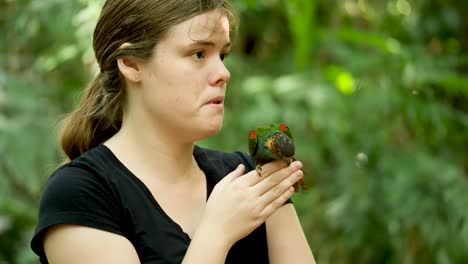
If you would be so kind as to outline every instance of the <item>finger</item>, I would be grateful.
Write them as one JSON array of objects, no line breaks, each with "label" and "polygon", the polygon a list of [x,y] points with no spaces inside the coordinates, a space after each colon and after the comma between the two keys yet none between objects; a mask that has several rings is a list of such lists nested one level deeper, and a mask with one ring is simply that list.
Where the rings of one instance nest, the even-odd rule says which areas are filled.
[{"label": "finger", "polygon": [[248,186],[253,186],[257,184],[259,182],[267,178],[273,173],[285,167],[286,165],[284,162],[280,161],[273,161],[262,166],[262,174],[263,176],[258,175],[258,172],[255,170],[253,170],[244,175],[245,176],[239,179],[241,181]]},{"label": "finger", "polygon": [[[299,170],[302,168],[302,163],[298,161],[296,161],[292,163],[286,168],[284,168],[274,173],[268,177],[266,177],[263,181],[258,183],[255,187],[256,191],[259,195],[262,195],[284,181],[286,178],[295,176],[298,177],[302,177],[302,171]],[[292,185],[293,184],[299,179],[295,178],[297,179],[293,179]],[[299,173],[301,175],[294,175],[295,173]]]},{"label": "finger", "polygon": [[231,182],[237,178],[238,178],[243,175],[244,175],[245,171],[245,166],[243,164],[239,164],[237,168],[233,171],[224,177],[223,181],[230,182]]},{"label": "finger", "polygon": [[265,207],[261,213],[261,214],[265,219],[269,217],[275,212],[282,206],[286,203],[286,202],[294,193],[294,187],[290,187],[285,190],[285,191],[281,193],[281,195],[277,197],[268,204]]},{"label": "finger", "polygon": [[263,177],[267,177],[273,173],[279,170],[279,169],[287,167],[288,165],[285,161],[281,160],[277,160],[270,162],[263,165],[261,168],[260,176]]},{"label": "finger", "polygon": [[291,188],[292,188],[294,192],[294,187],[292,186],[302,178],[303,174],[301,170],[295,172],[285,179],[280,183],[264,193],[259,199],[260,208],[265,207],[266,207],[274,201],[281,197],[284,193],[285,192]]}]

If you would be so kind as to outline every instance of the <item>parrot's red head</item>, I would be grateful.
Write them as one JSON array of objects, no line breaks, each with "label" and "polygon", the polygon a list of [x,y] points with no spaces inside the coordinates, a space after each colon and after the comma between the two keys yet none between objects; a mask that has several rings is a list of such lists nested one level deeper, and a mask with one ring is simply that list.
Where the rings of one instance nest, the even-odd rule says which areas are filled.
[{"label": "parrot's red head", "polygon": [[286,124],[280,124],[279,127],[281,131],[285,132],[288,128]]}]

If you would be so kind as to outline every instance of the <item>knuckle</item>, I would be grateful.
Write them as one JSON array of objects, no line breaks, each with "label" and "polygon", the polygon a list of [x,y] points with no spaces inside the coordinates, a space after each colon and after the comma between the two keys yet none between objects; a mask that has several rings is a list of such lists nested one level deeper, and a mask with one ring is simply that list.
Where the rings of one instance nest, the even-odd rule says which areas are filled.
[{"label": "knuckle", "polygon": [[265,218],[264,214],[265,212],[265,210],[261,210],[263,211],[260,211],[251,218],[251,221],[255,224],[253,225],[258,225],[255,223],[262,223]]},{"label": "knuckle", "polygon": [[287,170],[282,170],[278,171],[274,176],[275,177],[271,177],[271,179],[275,185],[277,185],[281,183],[290,176],[293,172],[291,172]]},{"label": "knuckle", "polygon": [[294,192],[294,189],[290,189],[294,187],[290,186],[287,190],[283,195],[282,197],[283,201],[283,204],[291,197]]},{"label": "knuckle", "polygon": [[273,189],[274,198],[275,197],[280,197],[282,194],[282,188],[277,187]]},{"label": "knuckle", "polygon": [[272,214],[272,210],[271,205],[270,205],[266,207],[259,216],[259,219],[266,219]]},{"label": "knuckle", "polygon": [[258,218],[260,213],[265,209],[264,206],[261,205],[261,204],[257,204],[251,208],[252,212],[256,215],[255,218],[256,219]]},{"label": "knuckle", "polygon": [[262,168],[262,176],[267,176],[271,175],[285,167],[285,164],[280,160],[276,160],[274,161],[273,161],[263,165],[261,168]]},{"label": "knuckle", "polygon": [[274,207],[275,211],[277,209],[282,205],[281,199],[277,199],[273,201],[271,205],[273,209]]},{"label": "knuckle", "polygon": [[280,183],[281,183],[282,180],[280,176],[279,178],[278,175],[275,175],[271,177],[270,176],[269,181],[271,186],[276,186]]},{"label": "knuckle", "polygon": [[254,218],[254,221],[258,223],[262,223],[265,217],[260,213]]}]

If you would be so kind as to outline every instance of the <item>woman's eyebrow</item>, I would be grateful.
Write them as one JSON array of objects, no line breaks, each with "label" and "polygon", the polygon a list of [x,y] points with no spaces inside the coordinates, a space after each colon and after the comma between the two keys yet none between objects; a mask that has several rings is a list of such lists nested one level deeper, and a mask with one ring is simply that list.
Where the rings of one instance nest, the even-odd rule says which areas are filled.
[{"label": "woman's eyebrow", "polygon": [[[193,42],[189,45],[190,47],[195,46],[217,46],[215,42],[202,40],[198,40]],[[225,48],[229,48],[231,46],[231,42],[226,42],[226,44],[222,47]]]}]

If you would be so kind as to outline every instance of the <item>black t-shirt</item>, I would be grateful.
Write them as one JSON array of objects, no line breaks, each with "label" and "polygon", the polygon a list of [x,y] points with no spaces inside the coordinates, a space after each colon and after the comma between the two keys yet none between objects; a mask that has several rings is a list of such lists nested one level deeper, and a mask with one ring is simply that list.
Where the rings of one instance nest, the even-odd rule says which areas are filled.
[{"label": "black t-shirt", "polygon": [[[96,228],[118,234],[127,238],[134,246],[142,263],[181,263],[190,242],[190,237],[164,212],[145,185],[122,164],[106,146],[100,145],[83,154],[78,158],[62,166],[52,174],[43,193],[40,204],[38,224],[31,242],[31,246],[34,252],[39,255],[41,263],[48,263],[42,244],[44,229],[56,224],[74,224]],[[209,196],[215,185],[225,176],[231,172],[241,163],[246,166],[246,171],[254,170],[255,166],[250,156],[240,152],[224,152],[206,149],[195,146],[194,151],[194,156],[199,166],[205,172],[207,185],[207,192]],[[268,263],[268,254],[265,223],[239,241],[230,249],[225,263]]]}]

